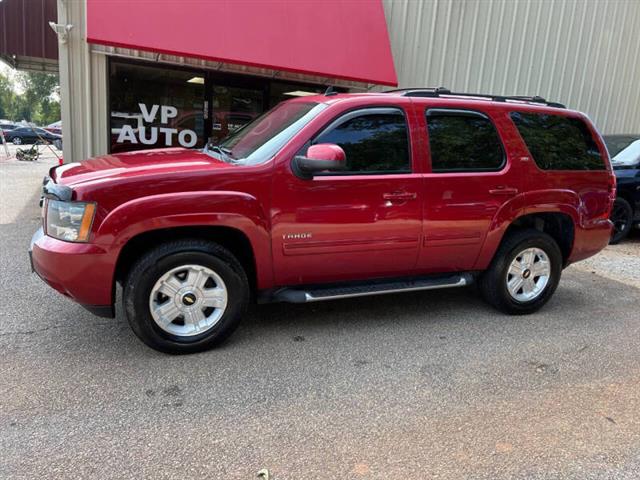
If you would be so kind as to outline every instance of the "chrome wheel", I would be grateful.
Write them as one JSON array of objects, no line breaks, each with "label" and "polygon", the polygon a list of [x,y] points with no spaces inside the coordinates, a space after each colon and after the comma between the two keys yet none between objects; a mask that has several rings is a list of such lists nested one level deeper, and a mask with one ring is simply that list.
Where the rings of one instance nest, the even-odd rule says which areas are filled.
[{"label": "chrome wheel", "polygon": [[508,269],[506,279],[507,290],[512,298],[519,302],[528,302],[533,300],[540,296],[549,282],[551,274],[551,264],[548,255],[542,250],[538,248],[528,248],[517,254]]},{"label": "chrome wheel", "polygon": [[192,336],[206,332],[218,323],[223,315],[227,306],[228,298],[227,288],[221,277],[210,268],[199,265],[185,265],[170,270],[160,277],[152,288],[149,301],[149,306],[152,317],[158,326],[163,330],[173,335],[180,336]]},{"label": "chrome wheel", "polygon": [[16,145],[21,145],[22,143],[22,141],[20,137],[14,137],[12,141],[13,144]]}]

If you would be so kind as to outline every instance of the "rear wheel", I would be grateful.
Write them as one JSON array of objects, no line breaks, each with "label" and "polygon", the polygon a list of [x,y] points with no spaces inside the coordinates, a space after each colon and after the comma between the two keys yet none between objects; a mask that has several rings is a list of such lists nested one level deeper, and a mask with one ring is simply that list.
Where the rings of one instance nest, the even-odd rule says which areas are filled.
[{"label": "rear wheel", "polygon": [[241,265],[231,253],[217,244],[198,240],[182,240],[162,245],[141,258],[133,267],[127,279],[124,291],[124,305],[128,320],[135,334],[147,345],[157,350],[169,353],[192,353],[210,348],[224,341],[237,327],[249,302],[249,289],[247,277]]},{"label": "rear wheel", "polygon": [[633,220],[633,211],[631,205],[624,199],[620,197],[616,198],[611,212],[610,219],[613,225],[612,235],[610,241],[611,244],[615,244],[626,238],[632,228]]},{"label": "rear wheel", "polygon": [[19,137],[14,137],[12,141],[13,144],[16,145],[21,145],[22,143],[22,139]]},{"label": "rear wheel", "polygon": [[511,233],[503,242],[498,250],[490,267],[481,277],[479,282],[482,294],[489,303],[503,312],[511,314],[526,314],[535,312],[543,306],[551,297],[555,291],[560,279],[562,268],[562,255],[556,242],[547,234],[531,229]]}]

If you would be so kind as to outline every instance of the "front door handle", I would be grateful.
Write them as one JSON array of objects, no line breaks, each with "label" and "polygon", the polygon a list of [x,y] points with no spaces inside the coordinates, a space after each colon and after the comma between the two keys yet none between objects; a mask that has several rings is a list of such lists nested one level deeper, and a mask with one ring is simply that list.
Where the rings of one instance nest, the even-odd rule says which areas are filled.
[{"label": "front door handle", "polygon": [[519,192],[517,188],[514,188],[502,186],[498,186],[497,188],[488,190],[490,191],[488,192],[493,195],[511,195],[511,196],[515,195]]},{"label": "front door handle", "polygon": [[383,199],[393,202],[402,202],[410,200],[414,200],[417,198],[417,194],[412,192],[405,192],[397,191],[399,192],[387,193],[383,194]]}]

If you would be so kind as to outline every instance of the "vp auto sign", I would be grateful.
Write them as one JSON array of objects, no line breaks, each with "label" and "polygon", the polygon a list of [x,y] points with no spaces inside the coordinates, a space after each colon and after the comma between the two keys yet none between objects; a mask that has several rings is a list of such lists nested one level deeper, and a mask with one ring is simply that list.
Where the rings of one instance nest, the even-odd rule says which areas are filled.
[{"label": "vp auto sign", "polygon": [[178,129],[169,127],[171,120],[177,117],[178,111],[176,107],[165,105],[159,105],[155,104],[149,109],[146,104],[138,103],[143,121],[147,123],[155,123],[159,113],[161,125],[167,125],[167,127],[149,126],[143,126],[141,120],[135,128],[131,125],[127,124],[122,126],[118,135],[117,143],[123,143],[128,142],[132,144],[157,145],[160,138],[160,143],[166,146],[173,146],[176,135],[180,146],[190,148],[196,145],[198,139],[196,134],[193,130],[185,129],[178,131]]}]

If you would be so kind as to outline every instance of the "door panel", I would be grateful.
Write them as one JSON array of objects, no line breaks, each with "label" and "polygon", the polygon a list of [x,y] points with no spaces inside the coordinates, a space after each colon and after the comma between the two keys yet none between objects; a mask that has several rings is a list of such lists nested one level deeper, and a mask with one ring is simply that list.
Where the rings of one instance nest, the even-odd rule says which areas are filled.
[{"label": "door panel", "polygon": [[[274,203],[276,214],[273,218],[273,251],[277,283],[283,285],[348,280],[372,276],[409,275],[415,266],[421,234],[421,195],[419,195],[421,180],[416,174],[398,175],[331,177],[317,177],[312,180],[299,180],[291,174],[274,188]],[[383,197],[396,191],[417,193],[415,198],[396,202]]]}]

